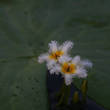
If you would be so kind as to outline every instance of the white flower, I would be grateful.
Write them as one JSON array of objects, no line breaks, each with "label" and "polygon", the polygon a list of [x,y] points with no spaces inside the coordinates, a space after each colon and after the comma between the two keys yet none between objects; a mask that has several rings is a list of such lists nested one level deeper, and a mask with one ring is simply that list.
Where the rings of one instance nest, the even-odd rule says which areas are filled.
[{"label": "white flower", "polygon": [[47,66],[49,70],[54,67],[56,63],[58,63],[60,57],[63,56],[67,56],[68,55],[68,51],[73,47],[73,43],[71,41],[67,41],[65,42],[61,45],[58,44],[57,41],[51,41],[49,44],[49,52],[47,53],[41,54],[38,58],[38,62],[41,63],[46,62],[47,64]]},{"label": "white flower", "polygon": [[66,56],[62,56],[59,60],[60,65],[55,65],[51,70],[50,69],[51,73],[55,72],[59,73],[58,72],[62,73],[63,76],[65,80],[66,85],[70,85],[72,82],[73,78],[77,77],[80,78],[86,78],[87,76],[87,72],[86,68],[88,67],[92,67],[92,63],[88,60],[82,60],[81,61],[80,56],[76,56],[73,58],[68,57]]}]

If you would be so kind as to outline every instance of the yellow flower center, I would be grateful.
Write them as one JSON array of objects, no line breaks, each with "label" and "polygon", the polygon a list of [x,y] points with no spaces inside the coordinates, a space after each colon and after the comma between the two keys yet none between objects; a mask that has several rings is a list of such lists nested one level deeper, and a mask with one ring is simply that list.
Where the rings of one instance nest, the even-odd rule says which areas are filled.
[{"label": "yellow flower center", "polygon": [[74,74],[76,70],[76,68],[75,64],[70,64],[66,62],[62,65],[62,72],[66,74]]},{"label": "yellow flower center", "polygon": [[57,52],[52,52],[49,57],[50,59],[59,60],[57,59],[65,53],[61,51],[55,51]]}]

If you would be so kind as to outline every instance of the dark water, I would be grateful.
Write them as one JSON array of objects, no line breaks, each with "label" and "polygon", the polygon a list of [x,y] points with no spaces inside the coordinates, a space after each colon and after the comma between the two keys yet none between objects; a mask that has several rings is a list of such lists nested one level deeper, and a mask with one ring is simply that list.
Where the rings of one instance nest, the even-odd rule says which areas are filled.
[{"label": "dark water", "polygon": [[63,107],[62,109],[62,107],[58,107],[56,106],[58,102],[58,100],[56,100],[55,95],[60,89],[64,80],[63,79],[61,75],[50,75],[48,71],[47,78],[47,83],[48,93],[50,105],[50,110],[105,110],[104,108],[97,104],[96,103],[96,102],[91,99],[87,97],[87,101],[85,104],[81,105],[81,104],[78,105],[82,107],[76,108],[73,107],[76,106],[71,103],[73,93],[76,91],[80,92],[79,93],[80,100],[82,96],[81,94],[81,91],[73,84],[71,85],[71,89],[69,99],[68,105]]}]

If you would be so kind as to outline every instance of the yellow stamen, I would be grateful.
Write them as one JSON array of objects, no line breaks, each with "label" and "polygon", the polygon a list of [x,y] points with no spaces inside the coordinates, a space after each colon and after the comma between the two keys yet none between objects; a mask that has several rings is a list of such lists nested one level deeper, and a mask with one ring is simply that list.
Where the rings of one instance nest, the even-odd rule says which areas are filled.
[{"label": "yellow stamen", "polygon": [[60,51],[55,51],[57,52],[52,52],[50,56],[49,57],[50,59],[59,60],[57,59],[65,53],[61,51]]},{"label": "yellow stamen", "polygon": [[62,66],[62,72],[66,74],[74,74],[76,70],[76,68],[75,64],[70,64],[65,62]]}]

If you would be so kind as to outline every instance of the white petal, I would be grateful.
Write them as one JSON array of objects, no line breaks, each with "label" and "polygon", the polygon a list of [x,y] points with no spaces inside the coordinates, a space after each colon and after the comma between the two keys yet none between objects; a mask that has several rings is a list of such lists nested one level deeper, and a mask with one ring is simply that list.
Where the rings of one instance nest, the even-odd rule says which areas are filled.
[{"label": "white petal", "polygon": [[88,60],[84,60],[82,61],[81,62],[82,66],[90,68],[92,68],[93,65],[92,62],[91,62]]},{"label": "white petal", "polygon": [[86,78],[87,76],[87,71],[83,68],[78,68],[76,72],[77,76],[77,77],[82,78]]},{"label": "white petal", "polygon": [[83,74],[79,74],[79,78],[86,78],[87,77],[87,73],[81,73]]},{"label": "white petal", "polygon": [[76,64],[76,66],[79,62],[80,64],[80,56],[76,56],[72,59],[72,63]]},{"label": "white petal", "polygon": [[68,56],[61,56],[59,59],[59,63],[61,63],[68,62],[72,60],[72,58]]},{"label": "white petal", "polygon": [[49,50],[50,54],[52,52],[54,52],[58,50],[58,45],[57,41],[51,41],[49,44]]},{"label": "white petal", "polygon": [[60,47],[60,49],[65,53],[63,54],[67,54],[68,51],[73,47],[73,43],[70,41],[65,41]]},{"label": "white petal", "polygon": [[44,53],[46,54],[41,54],[38,58],[38,62],[41,63],[42,63],[49,60],[49,59],[48,55],[49,57],[48,53]]},{"label": "white petal", "polygon": [[54,73],[58,75],[61,71],[61,68],[59,64],[57,64],[53,66],[54,67],[50,69],[50,74],[54,74]]},{"label": "white petal", "polygon": [[71,84],[72,82],[72,76],[68,74],[64,74],[65,83],[67,86]]},{"label": "white petal", "polygon": [[55,60],[52,60],[48,61],[46,65],[47,65],[48,70],[50,70],[52,67],[53,69],[53,67],[56,63],[56,61]]}]

